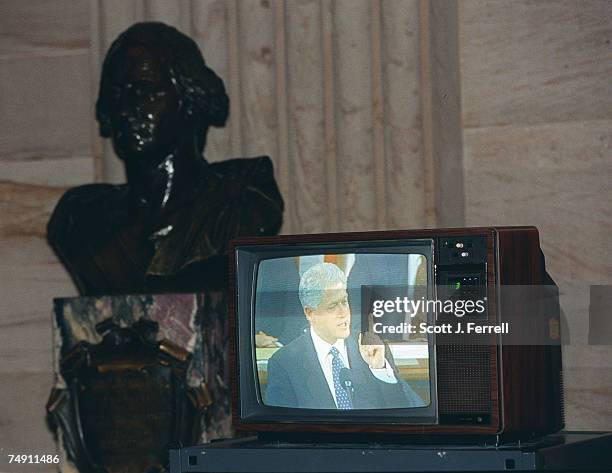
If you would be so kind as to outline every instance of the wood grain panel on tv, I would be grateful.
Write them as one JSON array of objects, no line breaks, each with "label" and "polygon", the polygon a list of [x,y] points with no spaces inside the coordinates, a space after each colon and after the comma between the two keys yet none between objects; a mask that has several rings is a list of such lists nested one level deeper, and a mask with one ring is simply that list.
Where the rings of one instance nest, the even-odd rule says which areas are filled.
[{"label": "wood grain panel on tv", "polygon": [[[502,362],[502,385],[504,399],[503,408],[504,430],[510,431],[543,432],[556,431],[563,427],[561,380],[561,345],[505,345],[501,344]],[[509,228],[498,230],[498,271],[499,281],[502,286],[521,285],[539,285],[545,283],[543,258],[541,254],[537,229],[533,228],[518,232]],[[503,302],[504,310],[509,310],[521,315],[523,301]],[[521,317],[512,317],[513,321],[525,321],[526,314]],[[513,329],[520,330],[520,326]]]}]

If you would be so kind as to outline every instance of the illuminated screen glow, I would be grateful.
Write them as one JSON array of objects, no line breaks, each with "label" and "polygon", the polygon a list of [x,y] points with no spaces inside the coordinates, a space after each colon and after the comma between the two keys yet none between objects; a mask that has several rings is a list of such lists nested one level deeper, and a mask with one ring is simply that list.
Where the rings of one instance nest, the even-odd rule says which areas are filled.
[{"label": "illuminated screen glow", "polygon": [[[431,401],[429,363],[429,347],[426,336],[407,334],[378,338],[362,333],[362,305],[367,287],[393,287],[407,297],[418,298],[426,294],[429,268],[426,256],[418,254],[346,253],[275,258],[261,261],[257,273],[255,300],[254,336],[259,391],[264,405],[309,409],[394,409],[429,406]],[[425,313],[401,314],[394,323],[403,323],[407,317],[412,324],[428,321]]]}]

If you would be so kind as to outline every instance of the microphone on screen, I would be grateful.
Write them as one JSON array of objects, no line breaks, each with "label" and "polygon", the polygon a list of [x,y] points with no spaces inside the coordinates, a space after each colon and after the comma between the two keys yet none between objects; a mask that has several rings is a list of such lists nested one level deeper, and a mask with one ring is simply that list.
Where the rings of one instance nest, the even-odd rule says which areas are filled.
[{"label": "microphone on screen", "polygon": [[343,367],[339,373],[339,377],[340,385],[346,390],[348,395],[352,404],[353,400],[354,390],[354,385],[352,379],[352,374],[350,369]]}]

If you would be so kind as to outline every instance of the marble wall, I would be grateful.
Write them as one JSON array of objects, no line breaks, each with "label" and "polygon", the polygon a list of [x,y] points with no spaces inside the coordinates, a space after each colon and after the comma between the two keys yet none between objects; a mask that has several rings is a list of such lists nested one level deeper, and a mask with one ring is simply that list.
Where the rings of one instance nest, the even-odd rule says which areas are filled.
[{"label": "marble wall", "polygon": [[[45,425],[45,405],[52,380],[51,299],[56,296],[77,294],[71,282],[45,241],[45,226],[55,202],[68,187],[94,180],[94,156],[92,150],[90,89],[92,85],[89,74],[91,36],[89,3],[61,0],[56,2],[34,1],[30,2],[0,1],[0,214],[0,298],[2,302],[0,315],[0,471],[23,471],[23,467],[6,465],[8,453],[48,454],[55,452],[55,444]],[[53,471],[53,466],[37,465],[38,471]]]},{"label": "marble wall", "polygon": [[589,285],[612,284],[612,247],[608,238],[612,230],[612,92],[612,3],[605,1],[519,1],[505,2],[470,0],[459,3],[459,38],[466,225],[535,225],[539,228],[542,247],[547,259],[547,267],[560,288],[562,308],[570,330],[571,345],[564,348],[567,428],[572,429],[610,430],[612,426],[612,346],[588,346]]}]

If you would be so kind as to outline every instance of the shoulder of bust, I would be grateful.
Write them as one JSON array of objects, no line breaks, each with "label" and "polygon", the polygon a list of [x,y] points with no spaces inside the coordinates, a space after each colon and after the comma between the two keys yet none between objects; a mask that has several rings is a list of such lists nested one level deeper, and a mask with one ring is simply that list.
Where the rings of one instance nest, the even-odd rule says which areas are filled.
[{"label": "shoulder of bust", "polygon": [[56,207],[60,207],[62,205],[88,205],[104,199],[106,201],[110,198],[114,200],[119,197],[121,197],[125,194],[127,187],[125,184],[119,185],[100,183],[102,184],[88,184],[75,187],[66,191],[60,199]]},{"label": "shoulder of bust", "polygon": [[47,239],[52,246],[62,245],[75,238],[81,238],[87,235],[97,232],[111,214],[122,207],[127,194],[127,186],[123,185],[101,184],[87,184],[70,189],[60,198],[51,216],[47,226]]},{"label": "shoulder of bust", "polygon": [[211,170],[225,177],[252,177],[256,179],[268,178],[273,178],[273,163],[269,156],[261,156],[250,158],[235,158],[210,164]]}]

